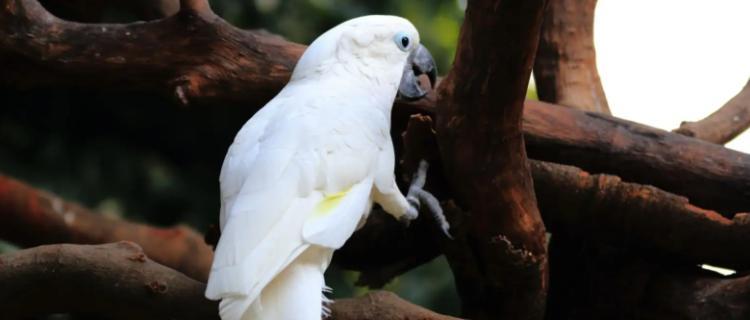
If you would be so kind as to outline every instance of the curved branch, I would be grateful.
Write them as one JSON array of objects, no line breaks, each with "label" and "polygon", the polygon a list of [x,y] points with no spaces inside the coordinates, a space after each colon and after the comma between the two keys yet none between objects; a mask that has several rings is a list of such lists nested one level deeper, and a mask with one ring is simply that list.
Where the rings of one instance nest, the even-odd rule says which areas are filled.
[{"label": "curved branch", "polygon": [[454,272],[464,314],[473,319],[539,319],[543,318],[547,287],[547,263],[545,243],[545,228],[538,211],[524,146],[521,124],[525,95],[537,46],[545,1],[541,0],[497,1],[468,1],[465,20],[461,28],[454,67],[438,87],[437,134],[444,171],[461,206],[472,213],[465,225],[465,233],[458,229],[454,246],[457,250],[447,249],[446,255]]},{"label": "curved branch", "polygon": [[[205,284],[191,279],[180,273],[151,261],[135,243],[121,242],[94,246],[68,244],[44,246],[19,251],[0,256],[0,306],[4,317],[15,318],[25,316],[64,312],[78,312],[104,315],[113,319],[218,319],[218,303],[204,298]],[[455,318],[441,315],[402,300],[392,293],[373,292],[362,297],[336,301],[331,307],[334,320],[373,319],[401,319],[450,320]]]},{"label": "curved branch", "polygon": [[106,217],[95,213],[77,204],[68,202],[52,194],[34,188],[14,179],[0,175],[0,238],[26,247],[54,243],[69,243],[96,244],[126,240],[135,242],[144,248],[145,252],[157,262],[176,269],[197,280],[206,281],[213,256],[211,248],[206,245],[201,235],[187,226],[181,226],[169,228],[159,228]]},{"label": "curved branch", "polygon": [[[304,47],[264,33],[238,30],[217,17],[209,20],[184,12],[164,20],[121,25],[108,25],[69,23],[52,17],[32,0],[1,0],[0,15],[0,58],[8,70],[0,74],[0,82],[12,87],[48,84],[58,86],[82,85],[119,90],[141,90],[172,95],[182,102],[197,101],[236,108],[256,109],[281,88]],[[654,185],[664,190],[686,196],[696,205],[717,210],[727,215],[750,209],[750,156],[679,135],[603,115],[590,114],[536,101],[527,101],[524,110],[524,133],[529,154],[532,158],[574,165],[594,173],[604,172],[617,175],[628,181]],[[410,115],[419,112],[426,114],[434,114],[435,96],[416,103],[397,103],[393,111],[393,128],[396,135],[404,129]],[[194,112],[215,112],[215,108],[196,108]],[[174,131],[173,126],[156,129]],[[398,151],[401,141],[395,140]]]},{"label": "curved branch", "polygon": [[25,316],[65,312],[77,312],[106,315],[116,319],[218,319],[218,304],[203,298],[205,285],[182,274],[150,260],[138,246],[130,241],[96,246],[63,244],[36,247],[7,254],[0,256],[0,280],[3,284],[0,288],[0,308],[6,318],[18,318]]},{"label": "curved branch", "polygon": [[596,64],[596,57],[593,34],[594,24],[594,13],[597,0],[557,0],[550,2],[546,9],[542,30],[534,67],[534,74],[537,90],[540,100],[578,109],[588,111],[611,114],[599,76]]},{"label": "curved branch", "polygon": [[[179,102],[185,104],[210,100],[241,100],[266,101],[283,86],[304,47],[260,32],[244,31],[232,26],[212,13],[206,1],[182,0],[184,6],[177,15],[161,20],[143,23],[119,24],[84,24],[60,20],[49,13],[35,0],[1,0],[0,5],[0,50],[4,64],[12,68],[2,76],[0,81],[17,86],[66,83],[93,88],[116,87],[128,90],[158,90],[163,94],[174,96]],[[13,66],[13,60],[41,62],[29,68]],[[43,77],[39,74],[56,74],[56,77]]]},{"label": "curved branch", "polygon": [[704,119],[694,122],[686,121],[681,123],[680,127],[674,130],[674,132],[706,141],[718,144],[724,144],[730,141],[750,127],[750,81],[748,81],[739,93],[726,103],[719,109]]}]

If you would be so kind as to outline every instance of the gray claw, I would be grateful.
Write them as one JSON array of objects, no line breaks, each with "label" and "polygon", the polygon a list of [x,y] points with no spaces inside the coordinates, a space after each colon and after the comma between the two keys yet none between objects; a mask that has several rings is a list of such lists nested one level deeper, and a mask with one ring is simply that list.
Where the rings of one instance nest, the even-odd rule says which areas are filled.
[{"label": "gray claw", "polygon": [[[427,191],[423,189],[426,181],[426,176],[429,165],[427,161],[421,160],[418,170],[414,175],[406,198],[410,205],[410,209],[418,212],[422,203],[426,204],[435,219],[439,224],[439,226],[443,232],[448,238],[453,239],[449,232],[450,226],[446,219],[438,199]],[[409,215],[408,212],[406,216],[402,217],[402,221]],[[417,216],[415,212],[414,219]]]}]

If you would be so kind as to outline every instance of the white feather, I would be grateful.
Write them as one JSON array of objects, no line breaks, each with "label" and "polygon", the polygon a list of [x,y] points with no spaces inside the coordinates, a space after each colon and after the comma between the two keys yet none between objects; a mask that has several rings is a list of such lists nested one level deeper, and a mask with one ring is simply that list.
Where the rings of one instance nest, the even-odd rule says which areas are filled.
[{"label": "white feather", "polygon": [[370,210],[374,196],[399,211],[406,202],[393,181],[393,149],[390,139],[390,112],[407,54],[397,49],[390,38],[392,33],[407,31],[418,41],[418,35],[410,22],[398,17],[372,16],[349,21],[324,34],[309,47],[295,69],[290,83],[243,126],[229,149],[221,170],[221,237],[217,246],[206,292],[208,299],[221,299],[220,312],[222,319],[319,319],[322,306],[323,273],[330,261],[333,250],[342,246]]}]

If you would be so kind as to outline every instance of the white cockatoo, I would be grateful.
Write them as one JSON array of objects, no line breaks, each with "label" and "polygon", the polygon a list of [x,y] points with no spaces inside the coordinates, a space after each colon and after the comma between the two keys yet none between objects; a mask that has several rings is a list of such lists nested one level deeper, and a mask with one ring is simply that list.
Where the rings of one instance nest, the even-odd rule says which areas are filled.
[{"label": "white cockatoo", "polygon": [[430,53],[421,45],[418,32],[408,20],[393,16],[366,16],[344,22],[318,37],[307,49],[295,67],[289,83],[242,127],[228,151],[220,173],[221,205],[220,221],[221,237],[217,245],[205,297],[215,300],[221,299],[219,313],[223,320],[320,320],[323,309],[324,273],[330,262],[334,250],[340,248],[367,216],[374,201],[399,220],[411,220],[417,217],[418,197],[405,197],[397,187],[394,173],[395,159],[390,134],[391,107],[397,94],[414,100],[425,95],[417,76],[425,73],[434,84],[436,69]]}]

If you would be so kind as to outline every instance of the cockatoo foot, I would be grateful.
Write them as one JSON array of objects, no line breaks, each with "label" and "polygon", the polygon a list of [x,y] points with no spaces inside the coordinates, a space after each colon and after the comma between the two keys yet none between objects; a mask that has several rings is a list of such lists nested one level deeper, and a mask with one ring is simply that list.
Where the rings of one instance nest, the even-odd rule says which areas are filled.
[{"label": "cockatoo foot", "polygon": [[429,192],[423,189],[426,181],[426,177],[429,166],[429,163],[425,160],[421,160],[417,171],[414,175],[406,198],[409,203],[410,207],[405,215],[400,220],[408,225],[408,222],[417,218],[420,207],[424,203],[432,214],[435,220],[443,232],[448,238],[453,239],[449,232],[450,226],[443,212],[438,199]]}]

